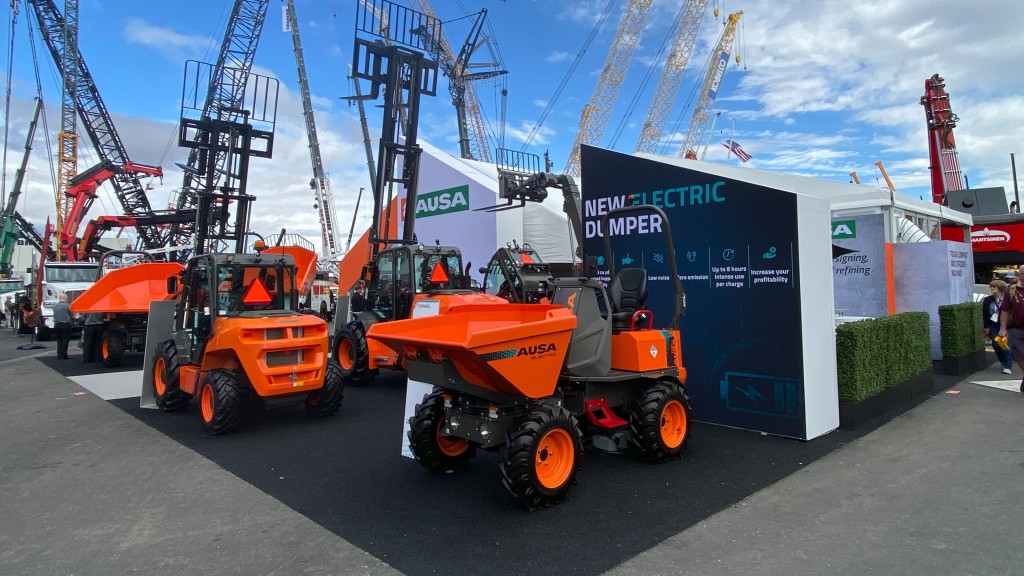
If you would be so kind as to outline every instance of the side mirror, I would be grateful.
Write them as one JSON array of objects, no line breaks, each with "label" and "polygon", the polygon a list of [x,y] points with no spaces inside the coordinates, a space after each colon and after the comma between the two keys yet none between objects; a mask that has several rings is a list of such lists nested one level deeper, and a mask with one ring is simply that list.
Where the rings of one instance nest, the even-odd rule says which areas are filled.
[{"label": "side mirror", "polygon": [[478,272],[482,274],[486,274],[488,270],[488,268],[486,267],[480,267],[478,270]]},{"label": "side mirror", "polygon": [[167,293],[170,294],[176,294],[177,292],[178,280],[176,274],[171,276],[167,277],[166,285]]}]

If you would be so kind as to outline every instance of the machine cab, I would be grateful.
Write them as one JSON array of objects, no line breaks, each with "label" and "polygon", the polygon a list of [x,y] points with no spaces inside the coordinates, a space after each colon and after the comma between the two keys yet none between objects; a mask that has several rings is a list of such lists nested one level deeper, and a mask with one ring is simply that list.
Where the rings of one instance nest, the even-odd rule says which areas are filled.
[{"label": "machine cab", "polygon": [[378,255],[368,288],[368,309],[378,320],[390,320],[409,318],[412,305],[418,295],[449,291],[465,290],[469,283],[462,268],[461,252],[455,247],[411,245],[394,247],[383,251]]},{"label": "machine cab", "polygon": [[179,331],[188,335],[193,350],[197,350],[212,335],[217,318],[256,317],[299,314],[298,296],[295,282],[296,268],[290,255],[263,256],[243,254],[210,254],[192,258],[182,274],[181,296],[176,309],[175,324]]},{"label": "machine cab", "polygon": [[549,295],[551,274],[548,265],[543,262],[538,254],[526,244],[522,246],[513,243],[507,247],[498,249],[492,257],[488,265],[480,270],[484,275],[483,290],[487,294],[495,295],[515,303],[534,303],[547,302]]}]

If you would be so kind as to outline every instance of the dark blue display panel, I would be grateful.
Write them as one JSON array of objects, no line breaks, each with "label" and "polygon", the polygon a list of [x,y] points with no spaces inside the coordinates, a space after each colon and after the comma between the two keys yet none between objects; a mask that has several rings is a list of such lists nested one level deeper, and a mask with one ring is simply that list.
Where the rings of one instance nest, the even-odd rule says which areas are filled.
[{"label": "dark blue display panel", "polygon": [[[673,237],[677,266],[687,298],[687,311],[681,322],[684,361],[688,371],[687,387],[693,402],[693,417],[698,420],[793,437],[805,437],[804,393],[796,199],[794,194],[655,161],[585,146],[582,151],[581,189],[585,231],[584,252],[599,258],[599,273],[607,279],[608,270],[600,228],[601,217],[611,208],[629,202],[657,205],[667,214]],[[609,221],[616,271],[626,267],[644,267],[648,273],[648,307],[654,312],[655,327],[666,327],[671,321],[672,307],[670,273],[659,217],[632,213]],[[832,314],[831,309],[808,313]]]}]

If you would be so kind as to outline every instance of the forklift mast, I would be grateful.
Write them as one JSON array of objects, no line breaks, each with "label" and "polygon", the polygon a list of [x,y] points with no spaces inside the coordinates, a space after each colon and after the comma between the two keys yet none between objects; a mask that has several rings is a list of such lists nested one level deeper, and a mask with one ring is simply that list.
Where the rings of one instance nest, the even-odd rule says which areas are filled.
[{"label": "forklift mast", "polygon": [[[352,70],[355,83],[365,80],[370,81],[370,92],[362,99],[377,100],[383,90],[383,120],[374,189],[374,200],[370,237],[371,252],[368,267],[373,267],[381,250],[389,244],[411,245],[416,243],[414,228],[416,205],[419,161],[422,150],[416,143],[420,96],[436,96],[438,69],[437,46],[426,39],[440,36],[441,22],[431,16],[385,0],[379,0],[372,6],[367,3],[356,3],[356,34]],[[395,184],[403,185],[406,195],[404,226],[401,237],[391,230],[391,214],[381,222],[396,195]],[[378,13],[388,14],[387,18],[379,23],[375,22]]]}]

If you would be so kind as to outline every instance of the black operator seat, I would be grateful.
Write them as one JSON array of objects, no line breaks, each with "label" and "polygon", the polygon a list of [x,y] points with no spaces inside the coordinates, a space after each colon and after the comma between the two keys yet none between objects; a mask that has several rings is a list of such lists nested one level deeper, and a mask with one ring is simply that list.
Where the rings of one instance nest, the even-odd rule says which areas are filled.
[{"label": "black operator seat", "polygon": [[630,330],[634,313],[638,310],[644,309],[647,296],[647,271],[642,268],[624,268],[618,272],[610,285],[609,290],[612,307],[612,327],[614,332]]}]

